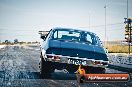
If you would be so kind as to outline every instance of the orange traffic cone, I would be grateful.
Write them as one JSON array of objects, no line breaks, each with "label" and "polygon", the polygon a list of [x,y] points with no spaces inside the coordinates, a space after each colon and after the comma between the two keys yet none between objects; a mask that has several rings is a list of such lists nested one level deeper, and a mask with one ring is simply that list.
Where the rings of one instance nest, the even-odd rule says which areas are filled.
[{"label": "orange traffic cone", "polygon": [[85,69],[81,67],[81,64],[78,69],[79,74],[84,75],[86,74]]}]

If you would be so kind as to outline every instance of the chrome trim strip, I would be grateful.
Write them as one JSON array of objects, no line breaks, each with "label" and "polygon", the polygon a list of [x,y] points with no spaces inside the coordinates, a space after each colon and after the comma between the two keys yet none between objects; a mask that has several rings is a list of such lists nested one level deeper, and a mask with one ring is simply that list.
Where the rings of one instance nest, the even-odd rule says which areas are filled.
[{"label": "chrome trim strip", "polygon": [[[94,65],[93,62],[97,61],[101,62],[108,63],[108,61],[98,60],[91,59],[83,58],[75,57],[65,56],[52,54],[47,54],[45,55],[54,56],[59,56],[60,57],[60,61],[59,59],[57,60],[56,60],[52,58],[46,58],[47,61],[50,61],[62,63],[72,64],[74,63],[68,63],[68,59],[76,59],[83,60],[87,63],[86,64],[82,64],[82,65],[87,66],[100,67],[105,68],[109,65],[104,65],[100,64]],[[79,64],[74,64],[77,65],[81,65]]]},{"label": "chrome trim strip", "polygon": [[96,61],[108,63],[109,61],[98,60],[85,58],[75,57],[66,56],[60,55],[51,54],[47,54],[45,55],[54,56],[59,56],[60,58],[63,57],[70,59],[76,59],[89,60]]}]

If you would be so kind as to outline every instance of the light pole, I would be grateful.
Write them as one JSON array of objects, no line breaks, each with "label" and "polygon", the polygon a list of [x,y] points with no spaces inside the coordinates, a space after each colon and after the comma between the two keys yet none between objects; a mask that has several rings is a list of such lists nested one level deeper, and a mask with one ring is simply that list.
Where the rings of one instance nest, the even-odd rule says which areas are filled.
[{"label": "light pole", "polygon": [[90,11],[89,13],[89,30],[90,28]]},{"label": "light pole", "polygon": [[128,18],[128,0],[127,1],[127,20]]},{"label": "light pole", "polygon": [[[131,46],[131,42],[129,43],[128,44],[128,51],[130,52],[128,52],[130,55],[131,48],[130,50]],[[128,0],[127,1],[127,20],[128,18]],[[130,39],[131,41],[131,37],[130,35]],[[130,30],[131,30],[131,29],[130,28]]]},{"label": "light pole", "polygon": [[132,34],[131,30],[132,26],[131,25],[132,21],[129,17],[128,14],[129,16],[128,11],[128,0],[127,0],[127,4],[126,2],[127,6],[126,4],[127,10],[126,8],[127,18],[124,18],[125,20],[124,24],[125,23],[126,24],[125,31],[125,37],[126,41],[128,44],[128,53],[129,55],[131,51],[131,47],[132,39],[131,40],[132,36],[131,38]]},{"label": "light pole", "polygon": [[106,2],[104,8],[105,8],[105,47],[107,43],[106,42],[107,41],[106,38],[106,10],[107,6],[106,8]]}]

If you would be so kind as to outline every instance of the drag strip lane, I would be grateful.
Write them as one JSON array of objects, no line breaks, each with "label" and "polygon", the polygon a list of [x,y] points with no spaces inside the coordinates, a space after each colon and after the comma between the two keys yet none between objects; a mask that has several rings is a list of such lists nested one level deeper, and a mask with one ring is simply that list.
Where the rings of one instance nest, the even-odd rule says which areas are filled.
[{"label": "drag strip lane", "polygon": [[[0,57],[0,86],[8,87],[9,86],[30,87],[28,86],[35,87],[75,87],[79,86],[84,87],[119,87],[131,87],[132,83],[132,81],[131,81],[127,83],[89,83],[79,84],[77,83],[75,74],[70,74],[63,71],[65,70],[55,70],[55,73],[52,73],[50,78],[45,79],[41,79],[39,73],[39,67],[38,69],[39,59],[40,52],[39,50],[31,49],[25,49],[24,47],[20,46],[8,46],[1,50],[0,51],[0,55],[3,55],[1,56]],[[107,68],[107,72],[112,73],[124,73],[124,72],[113,69],[111,69]]]}]

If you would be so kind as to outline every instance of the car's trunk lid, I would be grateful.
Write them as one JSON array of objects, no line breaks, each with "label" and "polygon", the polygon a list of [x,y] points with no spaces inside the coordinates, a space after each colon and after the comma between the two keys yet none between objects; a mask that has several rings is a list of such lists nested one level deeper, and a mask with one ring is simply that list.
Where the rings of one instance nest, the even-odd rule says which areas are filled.
[{"label": "car's trunk lid", "polygon": [[102,60],[107,61],[108,59],[107,60],[107,55],[105,53],[104,49],[102,47],[94,45],[86,44],[87,43],[74,42],[70,41],[58,40],[50,40],[49,43],[49,47],[48,51],[49,49],[48,53],[50,53],[60,55],[74,57],[86,58],[91,59]]}]

